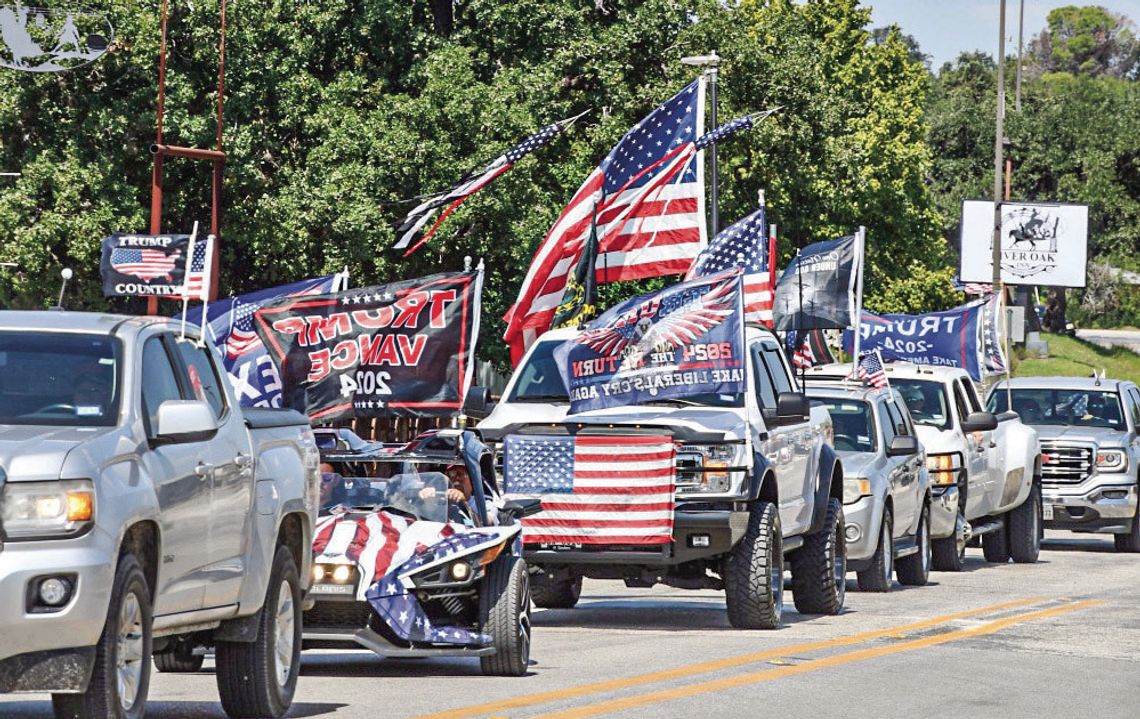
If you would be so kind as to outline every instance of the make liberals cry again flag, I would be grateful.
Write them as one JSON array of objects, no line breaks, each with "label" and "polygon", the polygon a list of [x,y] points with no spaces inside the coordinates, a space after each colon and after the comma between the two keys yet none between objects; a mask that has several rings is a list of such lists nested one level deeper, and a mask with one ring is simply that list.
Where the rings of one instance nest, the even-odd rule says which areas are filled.
[{"label": "make liberals cry again flag", "polygon": [[174,299],[180,299],[185,285],[185,274],[191,236],[186,234],[148,235],[117,233],[103,239],[100,266],[104,296],[164,296]]},{"label": "make liberals cry again flag", "polygon": [[745,391],[742,292],[740,271],[731,271],[674,285],[659,292],[634,298],[602,314],[587,330],[556,348],[554,352],[569,393],[572,413],[595,409],[706,394],[737,394]]},{"label": "make liberals cry again flag", "polygon": [[458,414],[473,375],[474,345],[479,323],[482,271],[448,273],[314,297],[291,297],[268,304],[256,312],[254,327],[279,369],[282,381],[283,406],[301,411],[316,421],[353,417],[408,416],[441,416]]}]

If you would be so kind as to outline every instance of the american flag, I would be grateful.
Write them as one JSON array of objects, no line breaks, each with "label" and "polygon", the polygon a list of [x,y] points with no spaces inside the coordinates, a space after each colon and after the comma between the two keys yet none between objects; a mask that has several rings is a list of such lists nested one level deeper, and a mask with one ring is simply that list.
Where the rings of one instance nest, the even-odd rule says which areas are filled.
[{"label": "american flag", "polygon": [[583,251],[596,215],[599,252],[595,267],[598,280],[606,282],[683,273],[705,244],[704,189],[701,156],[692,142],[703,133],[704,81],[697,79],[645,117],[622,138],[576,192],[539,247],[522,284],[516,303],[503,317],[508,326],[504,338],[511,346],[512,363],[517,363],[536,337],[547,330],[563,297],[568,277]]},{"label": "american flag", "polygon": [[968,295],[986,295],[994,293],[992,284],[984,283],[963,283],[960,279],[958,275],[952,276],[952,285],[955,290],[963,292]]},{"label": "american flag", "polygon": [[889,386],[889,384],[879,352],[875,351],[864,354],[859,363],[858,372],[858,376],[876,388],[881,389]]},{"label": "american flag", "polygon": [[812,350],[809,337],[805,336],[803,341],[795,351],[792,362],[795,368],[800,369],[804,369],[812,367],[816,361]]},{"label": "american flag", "polygon": [[422,228],[436,213],[442,207],[447,206],[424,236],[405,253],[405,257],[411,254],[428,241],[446,217],[468,198],[490,183],[526,155],[550,141],[554,136],[568,127],[585,113],[548,125],[516,145],[480,169],[469,172],[447,191],[431,195],[409,212],[396,232],[401,236],[394,248],[405,249]]},{"label": "american flag", "polygon": [[111,267],[117,272],[135,277],[146,282],[158,277],[164,277],[169,281],[181,254],[180,250],[168,255],[164,250],[150,249],[124,248],[120,247],[113,250],[110,259]]},{"label": "american flag", "polygon": [[203,241],[197,241],[191,240],[190,255],[187,266],[184,285],[180,293],[183,299],[206,301],[209,297],[209,289],[211,269],[212,254],[215,241],[215,237],[211,234]]},{"label": "american flag", "polygon": [[740,266],[742,256],[744,270],[743,281],[744,295],[743,302],[746,321],[762,323],[770,327],[773,319],[773,298],[768,267],[765,209],[761,208],[721,231],[696,259],[685,278],[687,280],[720,272]]},{"label": "american flag", "polygon": [[235,360],[262,347],[262,342],[253,329],[253,319],[257,311],[265,302],[242,302],[240,298],[235,298],[231,311],[232,325],[224,343],[226,357],[231,360]]},{"label": "american flag", "polygon": [[672,542],[675,475],[675,447],[670,437],[642,435],[629,436],[609,435],[574,436],[508,435],[505,441],[504,483],[507,492],[542,497],[543,512],[539,516],[523,519],[523,538],[526,543],[611,545],[654,545]]}]

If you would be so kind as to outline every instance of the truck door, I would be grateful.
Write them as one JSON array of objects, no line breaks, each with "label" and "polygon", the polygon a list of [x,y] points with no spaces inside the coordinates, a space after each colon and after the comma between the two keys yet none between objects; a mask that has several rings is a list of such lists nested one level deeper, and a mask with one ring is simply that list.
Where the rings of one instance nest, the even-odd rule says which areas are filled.
[{"label": "truck door", "polygon": [[[799,534],[810,526],[814,488],[813,478],[809,473],[813,463],[813,439],[809,421],[780,427],[769,427],[768,458],[774,465],[779,490],[781,523],[785,534]],[[783,364],[780,350],[774,340],[764,339],[753,344],[751,351],[758,403],[765,414],[775,416],[776,398],[780,392],[796,391]]]},{"label": "truck door", "polygon": [[[889,457],[895,512],[895,535],[900,536],[910,533],[916,526],[921,507],[921,501],[917,494],[922,461],[920,455],[916,454]],[[914,436],[913,428],[905,419],[904,412],[892,398],[883,402],[882,407],[889,422],[894,436]]]},{"label": "truck door", "polygon": [[184,381],[194,399],[207,402],[213,411],[219,426],[217,434],[209,443],[206,453],[210,477],[209,554],[208,577],[204,607],[227,606],[238,601],[246,567],[244,561],[253,494],[254,474],[249,435],[239,413],[232,411],[228,404],[220,373],[211,352],[191,341],[177,341],[176,346]]},{"label": "truck door", "polygon": [[[992,431],[964,433],[966,454],[964,459],[967,472],[967,492],[966,519],[973,519],[987,513],[988,501],[986,497],[987,488],[991,485],[989,451],[992,438]],[[959,416],[958,427],[974,411],[967,398],[962,381],[959,379],[952,382],[955,407]]]},{"label": "truck door", "polygon": [[[207,578],[205,568],[208,563],[207,543],[210,511],[209,475],[201,466],[210,459],[204,455],[204,442],[180,442],[143,445],[140,458],[141,471],[153,484],[159,507],[160,547],[154,615],[158,616],[202,609]],[[148,440],[156,438],[158,408],[164,401],[185,399],[173,360],[173,336],[165,334],[146,339],[141,357],[141,413]]]}]

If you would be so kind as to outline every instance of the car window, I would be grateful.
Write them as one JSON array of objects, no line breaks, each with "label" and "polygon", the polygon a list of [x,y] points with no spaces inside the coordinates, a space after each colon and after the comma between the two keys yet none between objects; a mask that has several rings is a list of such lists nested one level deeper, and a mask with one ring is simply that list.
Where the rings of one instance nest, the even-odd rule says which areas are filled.
[{"label": "car window", "polygon": [[884,447],[889,448],[894,438],[897,434],[893,421],[887,409],[887,403],[881,403],[877,411],[879,423],[883,436]]},{"label": "car window", "polygon": [[898,435],[905,436],[911,434],[907,424],[894,401],[890,401],[884,402],[884,406],[887,410],[890,416],[891,421]]},{"label": "car window", "polygon": [[813,402],[818,401],[828,409],[833,423],[835,449],[843,451],[866,452],[874,452],[876,446],[872,412],[868,403],[860,400],[852,400],[823,397],[813,397]]},{"label": "car window", "polygon": [[179,340],[175,344],[185,366],[184,384],[189,388],[192,398],[201,401],[206,401],[212,409],[216,419],[220,419],[224,414],[226,409],[225,396],[217,370],[206,349],[190,341]]},{"label": "car window", "polygon": [[961,384],[971,412],[977,412],[982,411],[982,406],[972,383],[965,379],[958,380]]},{"label": "car window", "polygon": [[143,414],[149,436],[154,437],[157,430],[157,414],[159,406],[165,401],[182,399],[178,381],[165,346],[160,337],[152,337],[145,342],[142,358],[142,396]]},{"label": "car window", "polygon": [[1128,393],[1129,398],[1131,401],[1131,413],[1134,430],[1140,431],[1140,395],[1136,388],[1129,388]]},{"label": "car window", "polygon": [[949,403],[944,383],[928,380],[892,378],[891,383],[899,392],[905,401],[914,423],[946,429],[951,427]]},{"label": "car window", "polygon": [[954,389],[954,398],[960,421],[965,421],[970,413],[969,406],[964,396],[959,382],[953,383]]},{"label": "car window", "polygon": [[774,346],[766,343],[762,345],[761,354],[767,369],[777,392],[790,392],[795,391],[788,376],[788,374],[781,362],[779,350]]},{"label": "car window", "polygon": [[752,346],[753,374],[756,387],[757,399],[761,409],[776,410],[776,390],[770,375],[761,356],[762,354],[759,344]]}]

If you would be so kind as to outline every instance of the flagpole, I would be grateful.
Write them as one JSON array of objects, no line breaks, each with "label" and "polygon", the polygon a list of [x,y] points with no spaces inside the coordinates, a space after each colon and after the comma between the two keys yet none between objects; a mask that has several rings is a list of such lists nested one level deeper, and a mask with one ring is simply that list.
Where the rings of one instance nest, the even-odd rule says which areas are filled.
[{"label": "flagpole", "polygon": [[192,265],[195,246],[199,223],[195,221],[193,227],[189,244],[186,268],[184,275],[183,291],[182,295],[183,303],[181,323],[181,335],[180,339],[185,339],[185,328],[188,310],[189,296],[186,290],[187,279],[186,275],[189,271]]},{"label": "flagpole", "polygon": [[[705,68],[704,75],[707,79],[711,108],[711,127],[718,128],[717,98],[719,57],[714,49],[709,55],[687,57],[680,59],[683,64]],[[711,143],[710,168],[711,182],[710,237],[715,238],[719,230],[719,222],[718,203],[719,199],[718,184],[718,168],[716,143]]]},{"label": "flagpole", "polygon": [[860,330],[862,307],[863,275],[865,248],[865,236],[866,230],[865,226],[859,226],[856,236],[856,255],[855,260],[858,264],[855,283],[855,315],[852,321],[853,329],[853,344],[852,373],[857,375],[861,340]]},{"label": "flagpole", "polygon": [[203,304],[202,313],[202,318],[199,343],[204,347],[206,340],[206,331],[208,308],[210,294],[216,291],[217,287],[213,284],[216,280],[216,275],[208,269],[213,267],[214,257],[217,241],[216,235],[210,234],[206,238],[207,246],[205,261],[204,280],[205,292],[202,297]]}]

